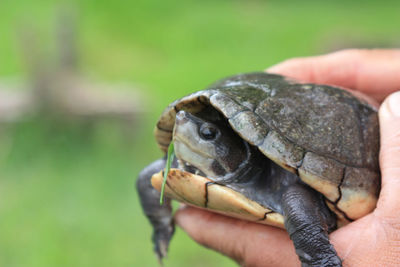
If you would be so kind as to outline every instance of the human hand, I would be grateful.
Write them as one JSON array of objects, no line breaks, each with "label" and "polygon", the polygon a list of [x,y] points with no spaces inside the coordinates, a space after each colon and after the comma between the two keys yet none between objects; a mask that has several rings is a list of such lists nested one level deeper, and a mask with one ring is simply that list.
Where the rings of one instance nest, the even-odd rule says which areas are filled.
[{"label": "human hand", "polygon": [[[330,238],[344,266],[400,266],[400,108],[400,92],[392,93],[400,89],[400,50],[345,50],[336,53],[315,57],[291,59],[269,68],[268,72],[281,74],[308,82],[335,85],[354,89],[367,95],[380,103],[386,98],[379,110],[380,131],[381,139],[380,162],[382,181],[381,193],[375,210],[370,214],[331,233]],[[277,228],[240,220],[191,207],[186,206],[177,212],[175,218],[178,225],[196,241],[205,246],[220,252],[232,258],[244,266],[299,266],[300,264],[291,241],[286,231]]]}]

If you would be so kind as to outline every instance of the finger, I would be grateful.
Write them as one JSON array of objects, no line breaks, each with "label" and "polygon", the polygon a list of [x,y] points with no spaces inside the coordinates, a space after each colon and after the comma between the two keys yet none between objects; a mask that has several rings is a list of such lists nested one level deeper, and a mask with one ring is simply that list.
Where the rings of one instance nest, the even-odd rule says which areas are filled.
[{"label": "finger", "polygon": [[399,199],[400,185],[400,91],[389,96],[382,105],[379,111],[379,116],[381,139],[380,164],[382,179],[382,186],[381,193],[378,204],[378,210],[380,210],[386,215],[392,216],[400,218],[400,203]]},{"label": "finger", "polygon": [[400,49],[386,50],[345,50],[325,55],[312,57],[290,59],[267,69],[268,72],[281,74],[301,80],[316,83],[335,85],[353,89],[360,91],[380,102],[388,95],[393,92],[400,90]]},{"label": "finger", "polygon": [[293,246],[286,232],[277,228],[236,219],[192,207],[184,207],[176,213],[175,218],[178,225],[196,241],[201,244],[217,251],[234,259],[240,263],[245,263],[246,266],[297,266],[300,264],[298,260]]}]

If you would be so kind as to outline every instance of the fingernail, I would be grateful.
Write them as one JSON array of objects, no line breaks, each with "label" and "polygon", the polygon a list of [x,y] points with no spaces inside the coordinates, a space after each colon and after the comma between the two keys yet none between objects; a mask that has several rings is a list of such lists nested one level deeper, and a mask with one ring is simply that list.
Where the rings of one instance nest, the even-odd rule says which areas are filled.
[{"label": "fingernail", "polygon": [[382,107],[380,112],[382,113],[380,114],[386,117],[400,117],[400,91],[392,94],[387,98]]}]

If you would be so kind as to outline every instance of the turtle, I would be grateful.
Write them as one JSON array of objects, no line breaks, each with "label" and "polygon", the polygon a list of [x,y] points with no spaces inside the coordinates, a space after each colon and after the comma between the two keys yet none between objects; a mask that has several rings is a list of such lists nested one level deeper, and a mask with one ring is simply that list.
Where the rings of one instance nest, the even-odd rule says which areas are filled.
[{"label": "turtle", "polygon": [[165,193],[167,197],[164,205],[159,204],[160,190],[166,159],[166,155],[145,167],[138,176],[137,187],[142,206],[153,227],[154,249],[160,260],[166,256],[168,245],[174,231],[174,225],[170,198],[231,216],[286,229],[294,245],[297,254],[303,266],[342,266],[342,262],[329,240],[329,233],[371,212],[375,207],[380,192],[379,149],[379,126],[376,108],[363,98],[356,95],[349,90],[333,86],[300,82],[284,76],[263,72],[254,72],[236,75],[217,81],[204,90],[198,91],[173,102],[163,112],[155,127],[155,136],[160,149],[166,154],[170,142],[174,144],[176,157],[167,178]]}]

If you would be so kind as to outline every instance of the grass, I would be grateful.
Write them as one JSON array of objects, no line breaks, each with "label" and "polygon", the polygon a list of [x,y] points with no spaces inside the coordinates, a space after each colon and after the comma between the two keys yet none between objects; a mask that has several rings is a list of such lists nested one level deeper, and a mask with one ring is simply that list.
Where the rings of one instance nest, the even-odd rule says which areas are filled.
[{"label": "grass", "polygon": [[[348,39],[379,46],[398,44],[400,2],[348,1],[323,2],[269,1],[129,1],[100,1],[87,0],[71,3],[77,7],[79,22],[79,41],[82,73],[110,81],[127,80],[143,88],[148,112],[137,123],[133,134],[126,136],[115,122],[104,122],[89,130],[76,123],[62,123],[41,117],[32,117],[25,122],[1,130],[0,147],[0,266],[158,266],[151,249],[150,236],[151,230],[140,209],[134,185],[135,178],[142,167],[161,156],[152,137],[152,130],[158,116],[169,102],[190,92],[203,88],[215,80],[234,73],[263,69],[286,58],[318,54],[329,50],[332,43],[343,42],[346,47],[354,45]],[[51,39],[52,25],[58,5],[50,0],[30,1],[26,0],[14,1],[7,0],[0,3],[0,76],[20,76],[27,72],[21,58],[15,31],[23,25],[38,29],[39,40],[43,40],[44,55],[50,58],[55,52]],[[164,266],[236,266],[231,260],[197,245],[178,229],[176,236],[172,240],[169,257]]]}]

